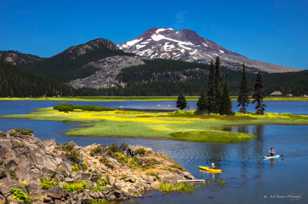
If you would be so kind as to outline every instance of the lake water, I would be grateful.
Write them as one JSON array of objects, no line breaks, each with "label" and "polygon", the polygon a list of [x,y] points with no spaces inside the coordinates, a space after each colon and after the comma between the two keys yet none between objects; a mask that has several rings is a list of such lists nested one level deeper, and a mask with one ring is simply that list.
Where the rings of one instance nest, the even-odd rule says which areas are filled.
[{"label": "lake water", "polygon": [[[68,137],[64,135],[65,131],[78,124],[47,121],[35,121],[20,119],[0,119],[0,131],[15,127],[31,128],[35,131],[36,135],[43,139],[54,139],[60,143],[72,140],[81,145],[96,143],[108,144],[117,143],[138,144],[148,146],[158,151],[166,153],[191,172],[195,177],[208,179],[211,183],[206,186],[200,186],[192,193],[181,193],[163,194],[155,192],[149,193],[143,198],[126,201],[125,204],[165,204],[210,203],[216,204],[225,203],[232,204],[245,203],[254,204],[267,203],[271,204],[290,203],[308,203],[308,126],[280,126],[274,125],[233,127],[230,131],[240,131],[253,133],[257,136],[256,140],[250,142],[238,144],[211,144],[175,141],[120,138],[86,137]],[[32,111],[36,108],[51,106],[61,102],[43,101],[0,101],[0,114],[27,113]],[[103,105],[113,107],[150,109],[148,108],[163,109],[169,109],[174,108],[174,102],[155,102],[120,101],[116,102],[74,102],[72,103]],[[308,114],[308,102],[267,102],[267,110],[274,112],[288,112],[298,114]],[[198,171],[197,166],[209,163],[214,162],[225,171],[221,175],[213,176]],[[285,155],[283,160],[264,161],[263,156],[272,145],[279,152]],[[194,108],[194,103],[190,102],[189,106]]]}]

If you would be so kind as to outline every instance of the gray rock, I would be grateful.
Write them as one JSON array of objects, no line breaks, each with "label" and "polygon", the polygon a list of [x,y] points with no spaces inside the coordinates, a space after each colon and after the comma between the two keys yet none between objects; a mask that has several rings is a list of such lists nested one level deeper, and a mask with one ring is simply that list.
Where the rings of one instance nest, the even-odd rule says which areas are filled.
[{"label": "gray rock", "polygon": [[[131,167],[118,159],[114,154],[109,152],[109,147],[103,148],[103,152],[99,155],[92,156],[91,151],[97,145],[91,145],[84,147],[80,147],[75,144],[68,148],[63,148],[63,146],[51,141],[41,141],[31,134],[23,135],[22,131],[14,130],[10,130],[6,137],[0,137],[0,180],[2,185],[0,185],[0,200],[9,193],[12,187],[17,187],[33,198],[33,203],[85,203],[93,199],[122,200],[143,195],[145,191],[154,190],[151,184],[166,181],[174,182],[178,179],[194,178],[191,174],[184,170],[178,168],[174,168],[175,162],[162,155],[158,154],[147,148],[147,152],[146,156],[131,154],[138,147],[123,145],[119,150],[127,159],[132,158],[144,161],[145,164],[150,165],[154,159],[156,164],[161,164],[147,168],[159,173],[159,178],[153,179],[154,177],[147,173],[143,166],[137,166]],[[81,161],[75,164],[69,157],[72,151],[80,155]],[[8,196],[8,203],[14,203],[12,196]],[[110,163],[108,166],[104,162]]]}]

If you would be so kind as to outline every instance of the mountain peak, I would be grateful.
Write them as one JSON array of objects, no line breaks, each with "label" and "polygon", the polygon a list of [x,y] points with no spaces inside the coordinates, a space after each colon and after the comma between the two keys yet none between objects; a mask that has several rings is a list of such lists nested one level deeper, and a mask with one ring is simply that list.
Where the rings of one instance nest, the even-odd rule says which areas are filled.
[{"label": "mountain peak", "polygon": [[101,49],[110,51],[111,52],[115,52],[120,51],[118,47],[111,41],[103,38],[96,38],[85,43],[70,47],[63,52],[55,56],[62,55],[64,55],[69,57],[70,58],[75,59],[76,57],[84,55],[89,53],[90,52],[94,52]]},{"label": "mountain peak", "polygon": [[144,32],[142,35],[119,46],[123,51],[141,56],[145,58],[153,59],[156,58],[178,60],[187,61],[189,62],[208,63],[213,60],[218,56],[220,57],[223,65],[228,68],[236,70],[241,70],[242,64],[246,64],[249,70],[255,71],[274,72],[284,72],[292,70],[276,65],[270,64],[248,59],[248,58],[240,54],[227,49],[221,46],[216,43],[201,36],[196,32],[190,29],[184,29],[178,30],[171,28],[159,27],[161,28],[152,28]]},{"label": "mountain peak", "polygon": [[[207,62],[224,53],[227,53],[228,51],[215,43],[211,42],[200,36],[192,30],[188,29],[176,30],[172,28],[151,28],[137,38],[127,42],[119,47],[124,51],[133,53],[144,57],[169,59],[189,61],[199,61]],[[206,52],[211,52],[211,56],[208,53],[204,54]]]}]

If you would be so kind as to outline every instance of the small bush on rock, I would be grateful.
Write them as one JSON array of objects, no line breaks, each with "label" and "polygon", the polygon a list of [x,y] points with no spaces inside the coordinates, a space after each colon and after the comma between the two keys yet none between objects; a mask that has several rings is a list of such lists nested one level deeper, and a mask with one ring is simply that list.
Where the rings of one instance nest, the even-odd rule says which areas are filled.
[{"label": "small bush on rock", "polygon": [[97,146],[92,149],[91,148],[90,155],[92,156],[96,156],[94,155],[100,154],[104,151],[103,150],[101,146],[102,145],[97,145]]},{"label": "small bush on rock", "polygon": [[14,130],[22,135],[29,136],[31,136],[33,134],[33,130],[24,128],[18,128],[16,129]]},{"label": "small bush on rock", "polygon": [[40,181],[40,187],[45,190],[47,190],[57,186],[58,184],[59,183],[55,180],[51,178],[41,178]]},{"label": "small bush on rock", "polygon": [[135,150],[135,152],[137,155],[141,155],[142,156],[146,154],[147,150],[144,148],[137,148],[139,149]]},{"label": "small bush on rock", "polygon": [[74,163],[76,163],[80,164],[82,160],[80,152],[75,148],[75,144],[71,142],[67,143],[66,143],[62,145],[62,150],[65,151],[65,154],[69,160],[70,160]]},{"label": "small bush on rock", "polygon": [[87,188],[88,184],[87,181],[81,180],[82,181],[77,181],[70,183],[64,183],[63,185],[63,189],[69,192],[76,192],[81,191]]},{"label": "small bush on rock", "polygon": [[19,202],[21,202],[25,204],[29,204],[31,203],[31,199],[27,192],[26,193],[23,189],[16,187],[14,187],[10,189],[10,192],[15,200]]},{"label": "small bush on rock", "polygon": [[91,190],[97,192],[102,192],[109,183],[108,179],[105,177],[100,177],[96,182],[94,185],[93,189]]}]

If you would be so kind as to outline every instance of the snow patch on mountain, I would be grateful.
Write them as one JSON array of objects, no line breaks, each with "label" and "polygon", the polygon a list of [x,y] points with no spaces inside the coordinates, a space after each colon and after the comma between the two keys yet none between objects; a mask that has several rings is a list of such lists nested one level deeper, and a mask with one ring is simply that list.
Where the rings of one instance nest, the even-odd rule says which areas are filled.
[{"label": "snow patch on mountain", "polygon": [[226,49],[212,41],[211,41],[200,36],[195,32],[187,29],[177,30],[170,28],[158,28],[154,29],[151,29],[147,31],[142,35],[135,39],[125,43],[119,48],[126,52],[135,54],[149,59],[160,58],[202,63],[209,63],[217,57],[220,56],[222,64],[228,68],[235,70],[241,70],[242,64],[246,64],[249,70],[271,72],[282,72],[291,71],[290,69],[286,69],[280,66],[253,60],[235,52]]},{"label": "snow patch on mountain", "polygon": [[171,31],[175,29],[172,28],[160,28],[156,30],[155,33],[157,33],[157,34],[164,31],[169,30]]},{"label": "snow patch on mountain", "polygon": [[128,48],[138,43],[144,39],[142,38],[138,38],[140,39],[136,39],[129,41],[128,41],[123,45],[121,46],[124,48]]}]

